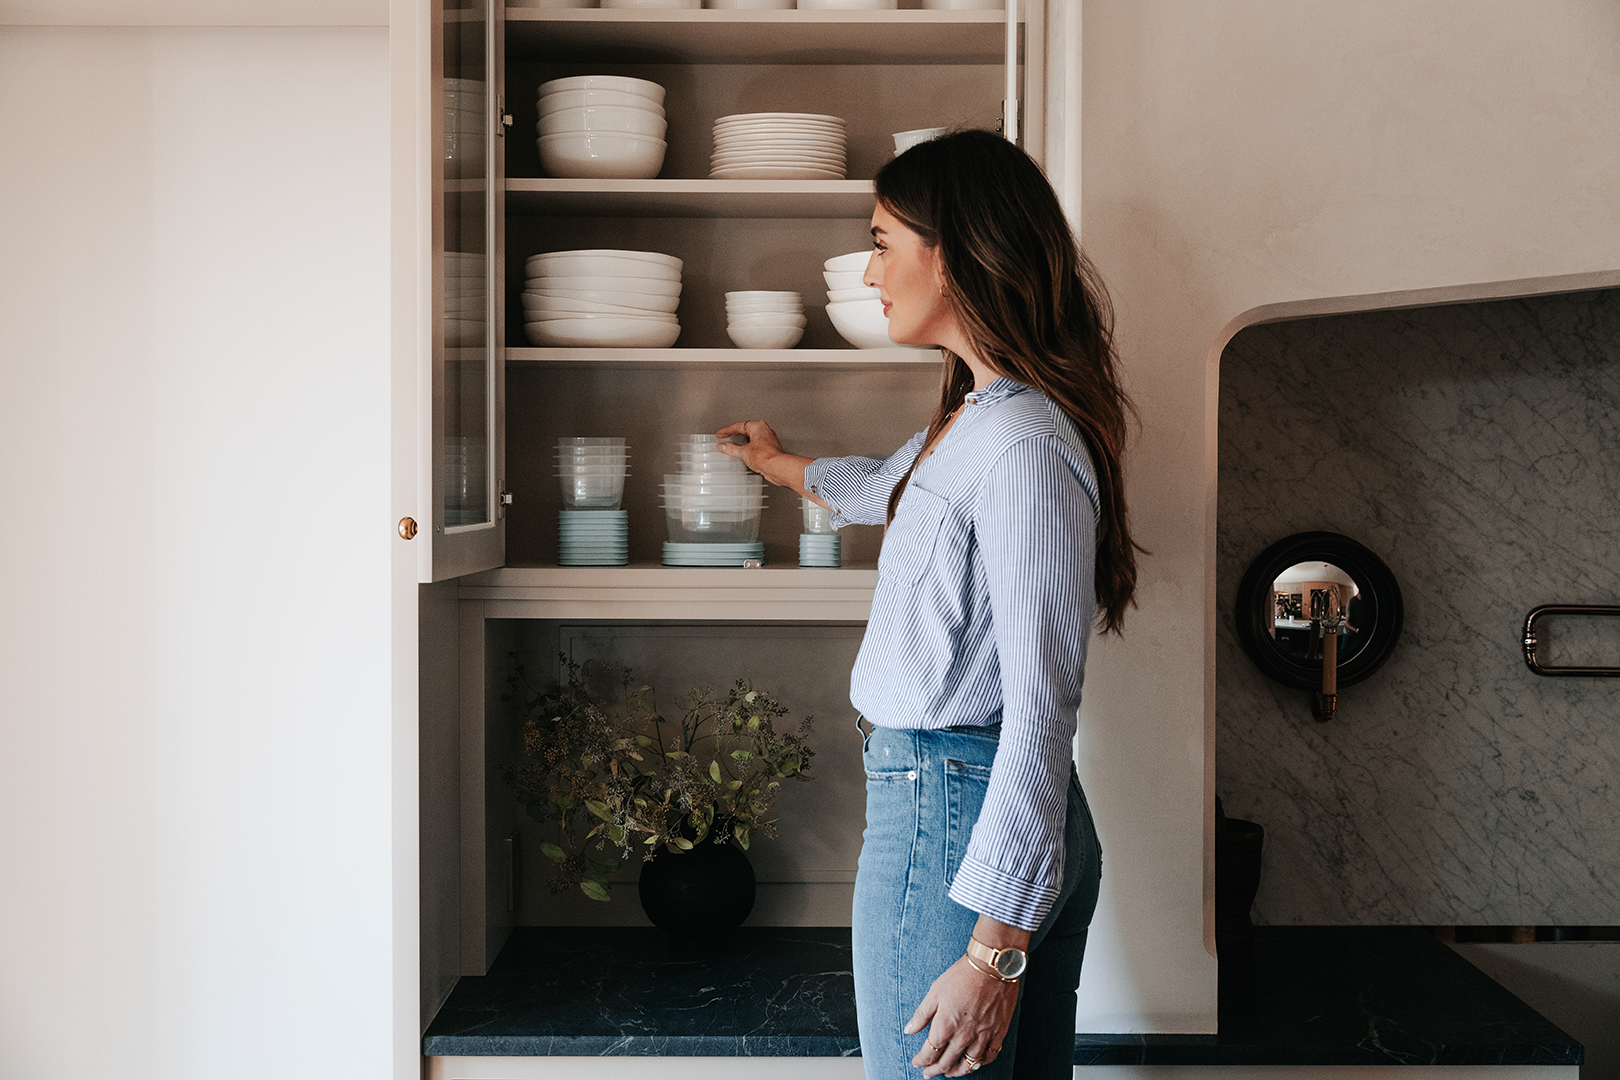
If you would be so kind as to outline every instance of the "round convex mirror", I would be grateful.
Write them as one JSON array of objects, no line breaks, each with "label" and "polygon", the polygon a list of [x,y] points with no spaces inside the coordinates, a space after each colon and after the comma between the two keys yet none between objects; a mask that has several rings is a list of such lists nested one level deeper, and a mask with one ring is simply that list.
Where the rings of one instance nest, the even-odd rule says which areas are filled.
[{"label": "round convex mirror", "polygon": [[[1324,641],[1337,645],[1337,684],[1341,687],[1362,681],[1378,669],[1394,649],[1403,621],[1402,597],[1392,572],[1373,552],[1348,537],[1326,531],[1292,535],[1270,546],[1252,563],[1239,586],[1235,615],[1239,639],[1245,651],[1266,676],[1292,688],[1321,690]],[[1343,616],[1343,632],[1337,635],[1321,635],[1320,622]]]}]

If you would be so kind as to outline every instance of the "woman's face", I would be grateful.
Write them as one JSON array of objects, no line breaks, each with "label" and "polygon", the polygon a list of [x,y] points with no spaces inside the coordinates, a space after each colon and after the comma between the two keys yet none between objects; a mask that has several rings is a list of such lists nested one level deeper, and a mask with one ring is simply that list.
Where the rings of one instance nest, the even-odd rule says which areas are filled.
[{"label": "woman's face", "polygon": [[918,235],[895,217],[880,203],[873,212],[871,232],[874,238],[874,250],[864,276],[865,284],[879,289],[891,339],[900,344],[915,345],[953,345],[955,340],[956,319],[943,294],[943,276],[936,249],[926,246]]}]

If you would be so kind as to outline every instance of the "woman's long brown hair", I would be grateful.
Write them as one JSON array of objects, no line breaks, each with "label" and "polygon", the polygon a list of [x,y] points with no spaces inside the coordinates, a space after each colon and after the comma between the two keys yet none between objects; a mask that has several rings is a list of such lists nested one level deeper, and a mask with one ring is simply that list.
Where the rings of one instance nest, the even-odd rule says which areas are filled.
[{"label": "woman's long brown hair", "polygon": [[[1030,157],[997,134],[969,129],[919,144],[886,164],[874,177],[877,200],[940,256],[948,301],[980,359],[1001,374],[1043,393],[1077,424],[1092,454],[1101,505],[1094,572],[1099,621],[1102,631],[1119,633],[1126,609],[1134,604],[1139,546],[1131,539],[1122,476],[1122,456],[1134,410],[1117,377],[1110,303],[1102,281],[1077,244],[1050,184]],[[929,426],[926,445],[931,445],[974,384],[973,372],[961,358],[948,351],[941,401]],[[910,476],[909,469],[889,498],[891,521]]]}]

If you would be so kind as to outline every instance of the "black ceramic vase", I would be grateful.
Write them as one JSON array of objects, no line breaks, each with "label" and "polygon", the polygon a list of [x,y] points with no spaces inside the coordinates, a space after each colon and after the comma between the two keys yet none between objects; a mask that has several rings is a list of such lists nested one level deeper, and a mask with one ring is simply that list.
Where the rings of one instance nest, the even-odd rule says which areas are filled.
[{"label": "black ceramic vase", "polygon": [[638,896],[649,919],[675,939],[700,941],[722,939],[746,920],[756,900],[755,875],[746,854],[733,842],[719,844],[704,840],[689,851],[676,854],[665,850],[641,867]]}]

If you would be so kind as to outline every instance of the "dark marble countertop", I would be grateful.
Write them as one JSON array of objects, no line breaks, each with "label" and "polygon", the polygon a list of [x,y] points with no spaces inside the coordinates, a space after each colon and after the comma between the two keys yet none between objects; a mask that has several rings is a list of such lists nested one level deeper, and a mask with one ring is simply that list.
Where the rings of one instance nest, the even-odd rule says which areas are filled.
[{"label": "dark marble countertop", "polygon": [[[658,929],[529,928],[517,929],[486,977],[463,977],[423,1038],[428,1056],[842,1056],[859,1055],[847,928],[744,928],[722,947],[704,950],[676,949]],[[1257,927],[1252,952],[1221,963],[1219,1035],[1076,1035],[1075,1064],[1215,1065],[1220,1064],[1374,1065],[1574,1065],[1584,1058],[1578,1043],[1420,928],[1354,928]]]}]

